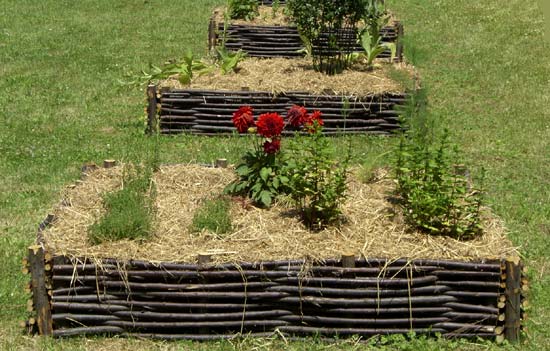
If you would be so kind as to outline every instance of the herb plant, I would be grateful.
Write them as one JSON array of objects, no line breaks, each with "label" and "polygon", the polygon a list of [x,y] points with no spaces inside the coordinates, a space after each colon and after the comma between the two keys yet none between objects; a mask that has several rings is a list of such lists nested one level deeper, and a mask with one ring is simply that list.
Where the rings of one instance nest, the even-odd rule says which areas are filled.
[{"label": "herb plant", "polygon": [[[407,133],[402,135],[395,153],[394,166],[397,183],[397,192],[400,197],[404,215],[409,224],[430,234],[445,235],[460,239],[470,239],[481,233],[481,216],[480,211],[483,199],[483,193],[482,188],[473,188],[465,172],[458,167],[459,161],[458,148],[450,143],[448,131],[444,132],[440,138],[432,137],[432,129],[420,118],[414,126]],[[413,112],[418,113],[419,109],[411,108]]]},{"label": "herb plant", "polygon": [[285,173],[289,179],[289,193],[306,226],[315,229],[321,229],[327,225],[336,221],[341,214],[340,205],[345,198],[346,190],[347,171],[350,152],[341,164],[335,160],[329,139],[322,134],[323,121],[319,118],[314,118],[308,128],[310,135],[306,136],[298,136],[291,142],[285,166]]}]

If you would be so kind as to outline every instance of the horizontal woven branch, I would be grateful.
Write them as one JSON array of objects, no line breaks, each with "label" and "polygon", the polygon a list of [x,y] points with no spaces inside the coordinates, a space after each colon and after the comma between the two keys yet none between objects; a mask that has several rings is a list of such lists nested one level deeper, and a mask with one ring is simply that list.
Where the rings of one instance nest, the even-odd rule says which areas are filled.
[{"label": "horizontal woven branch", "polygon": [[[304,56],[304,47],[296,26],[273,26],[263,25],[231,24],[218,23],[212,18],[209,27],[209,47],[222,45],[231,50],[244,50],[249,56],[266,58],[275,57],[283,57],[288,58]],[[402,23],[394,22],[380,29],[381,42],[397,43],[398,48],[395,61],[402,61],[402,51],[400,39],[403,35]],[[356,32],[352,29],[343,29],[339,35],[351,52],[362,52],[363,48],[359,45]],[[314,51],[329,53],[327,35],[321,34],[320,38],[313,47]],[[391,50],[386,50],[378,56],[385,59],[391,57]]]},{"label": "horizontal woven branch", "polygon": [[119,262],[113,259],[94,262],[83,260],[73,262],[63,256],[53,258],[52,317],[55,336],[64,336],[90,334],[145,335],[153,338],[207,340],[215,338],[228,338],[250,333],[254,335],[273,335],[276,330],[287,337],[313,335],[340,337],[348,335],[370,336],[380,334],[406,333],[412,330],[420,334],[471,335],[494,337],[501,332],[503,313],[500,307],[502,274],[500,261],[480,262],[461,262],[430,260],[403,260],[355,259],[353,267],[345,266],[339,259],[328,259],[321,263],[313,263],[300,260],[229,264],[213,266],[184,263],[152,263],[144,261]]},{"label": "horizontal woven branch", "polygon": [[[150,121],[149,125],[158,125],[158,130],[164,134],[187,133],[207,135],[232,134],[236,132],[231,119],[234,113],[240,106],[249,105],[258,113],[276,112],[283,115],[294,105],[302,105],[308,109],[319,110],[323,113],[324,126],[323,131],[327,135],[364,133],[375,134],[392,134],[401,129],[400,118],[400,111],[407,100],[407,93],[392,93],[376,94],[360,97],[355,96],[345,97],[338,95],[326,95],[310,94],[306,92],[290,92],[275,94],[269,92],[198,90],[176,90],[162,89],[158,99],[149,102],[159,106],[153,110],[159,111],[151,116],[156,121]],[[295,131],[285,131],[285,135],[293,135]]]}]

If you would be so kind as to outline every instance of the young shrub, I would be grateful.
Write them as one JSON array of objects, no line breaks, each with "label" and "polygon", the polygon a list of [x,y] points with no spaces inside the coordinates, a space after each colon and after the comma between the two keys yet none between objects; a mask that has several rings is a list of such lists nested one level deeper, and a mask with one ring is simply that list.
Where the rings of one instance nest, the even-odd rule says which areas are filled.
[{"label": "young shrub", "polygon": [[306,48],[310,48],[315,69],[326,74],[336,74],[344,70],[349,64],[349,55],[352,51],[356,41],[357,33],[357,23],[363,16],[365,12],[364,0],[289,0],[287,4],[292,20],[297,26]]},{"label": "young shrub", "polygon": [[152,221],[154,190],[151,183],[151,172],[144,172],[138,175],[139,170],[134,170],[135,173],[127,173],[124,177],[123,188],[117,191],[104,196],[104,205],[106,212],[99,220],[90,227],[88,238],[94,244],[125,239],[144,239],[150,236],[152,225]]},{"label": "young shrub", "polygon": [[[431,234],[448,236],[459,239],[471,239],[482,232],[480,211],[483,198],[481,189],[472,188],[466,173],[457,166],[460,162],[457,147],[449,142],[448,130],[444,132],[440,138],[432,138],[432,129],[420,118],[420,122],[411,127],[410,131],[402,136],[395,152],[394,166],[397,183],[397,192],[400,197],[405,218],[410,225]],[[414,113],[422,112],[422,107],[408,109]]]},{"label": "young shrub", "polygon": [[238,19],[251,20],[258,16],[259,12],[258,10],[259,4],[257,0],[229,0],[228,5],[228,9],[229,15],[231,19]]},{"label": "young shrub", "polygon": [[190,231],[194,233],[206,230],[218,234],[224,234],[228,233],[232,230],[232,226],[230,214],[230,210],[231,204],[230,200],[224,197],[220,197],[218,198],[206,200],[194,214]]}]

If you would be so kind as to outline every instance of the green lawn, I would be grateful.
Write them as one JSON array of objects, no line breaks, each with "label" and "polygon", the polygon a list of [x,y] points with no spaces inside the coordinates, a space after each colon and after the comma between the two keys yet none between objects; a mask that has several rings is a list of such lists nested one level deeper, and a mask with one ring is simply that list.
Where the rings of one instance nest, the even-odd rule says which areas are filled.
[{"label": "green lawn", "polygon": [[[61,341],[42,340],[23,336],[18,325],[27,315],[23,288],[28,279],[20,271],[25,249],[33,240],[38,224],[58,200],[61,189],[78,178],[80,166],[87,161],[101,162],[105,158],[137,160],[154,146],[154,139],[143,136],[145,92],[121,87],[118,82],[128,70],[135,72],[151,63],[159,64],[168,59],[180,57],[188,47],[198,54],[205,54],[207,22],[212,7],[224,0],[176,1],[155,0],[81,1],[55,0],[2,0],[0,9],[0,260],[0,348],[5,349],[82,350],[253,349],[330,349],[353,350],[359,347],[351,342],[330,346],[315,342],[286,344],[280,340],[249,340],[242,343],[171,343],[113,339],[73,339]],[[505,222],[514,243],[521,247],[531,280],[525,349],[542,350],[550,343],[550,213],[550,44],[543,39],[543,17],[536,0],[482,0],[391,0],[388,5],[403,20],[409,44],[409,52],[428,90],[431,115],[438,123],[438,128],[450,128],[453,140],[460,144],[471,169],[486,168],[488,197],[492,207]],[[163,162],[208,162],[220,156],[236,161],[240,142],[226,139],[187,137],[159,138]],[[429,341],[416,339],[410,344],[395,339],[386,349],[420,350],[459,349],[498,349],[502,346],[462,342]],[[389,148],[392,140],[366,137],[353,138],[357,158],[372,157]]]}]

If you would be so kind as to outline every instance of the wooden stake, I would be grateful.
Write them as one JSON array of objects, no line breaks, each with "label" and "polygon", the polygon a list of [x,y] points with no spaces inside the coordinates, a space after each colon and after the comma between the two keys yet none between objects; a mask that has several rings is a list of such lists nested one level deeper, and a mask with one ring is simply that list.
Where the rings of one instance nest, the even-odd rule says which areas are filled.
[{"label": "wooden stake", "polygon": [[215,160],[215,167],[218,168],[227,168],[228,163],[227,159],[223,158],[222,158]]},{"label": "wooden stake", "polygon": [[353,253],[348,252],[342,254],[342,267],[347,268],[355,268],[355,254]]},{"label": "wooden stake", "polygon": [[157,131],[157,90],[156,85],[150,84],[147,88],[147,119],[148,122],[147,127],[147,133],[152,134]]},{"label": "wooden stake", "polygon": [[40,335],[52,335],[53,331],[51,313],[51,309],[46,287],[46,277],[44,257],[44,249],[38,245],[32,245],[28,251],[28,257],[31,269],[33,299],[31,305],[36,311],[36,318]]},{"label": "wooden stake", "polygon": [[507,277],[506,282],[506,290],[505,321],[504,326],[505,328],[504,333],[507,340],[512,343],[518,341],[520,328],[520,312],[521,314],[520,305],[521,283],[521,270],[519,257],[512,257],[505,260]]},{"label": "wooden stake", "polygon": [[111,168],[116,166],[116,160],[108,159],[103,161],[103,167],[106,168]]},{"label": "wooden stake", "polygon": [[212,260],[212,256],[211,254],[203,253],[199,253],[198,256],[198,264],[201,265],[208,265]]}]

